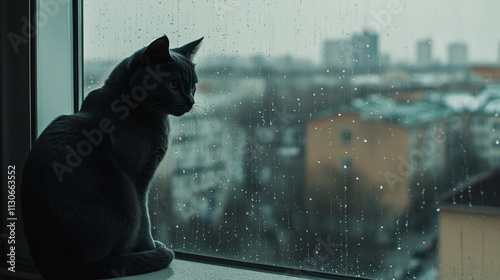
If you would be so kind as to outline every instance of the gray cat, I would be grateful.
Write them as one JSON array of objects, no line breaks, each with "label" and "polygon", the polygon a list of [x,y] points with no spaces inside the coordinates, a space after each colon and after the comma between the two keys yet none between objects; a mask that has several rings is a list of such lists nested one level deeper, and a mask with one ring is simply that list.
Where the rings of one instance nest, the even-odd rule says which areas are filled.
[{"label": "gray cat", "polygon": [[81,110],[75,114],[57,117],[43,132],[34,145],[25,166],[21,190],[22,210],[26,234],[32,258],[45,279],[94,279],[115,277],[117,272],[133,275],[155,271],[168,267],[175,255],[159,241],[152,240],[148,210],[148,187],[155,171],[166,152],[169,129],[167,115],[181,116],[193,108],[197,79],[192,60],[203,38],[169,51],[169,39],[163,36],[124,60],[113,70],[103,87],[90,93],[84,101]]}]

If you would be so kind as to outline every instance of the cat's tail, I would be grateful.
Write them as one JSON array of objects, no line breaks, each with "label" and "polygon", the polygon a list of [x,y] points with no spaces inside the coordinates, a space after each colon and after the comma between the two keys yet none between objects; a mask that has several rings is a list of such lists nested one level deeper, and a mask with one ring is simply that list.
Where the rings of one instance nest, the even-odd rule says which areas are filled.
[{"label": "cat's tail", "polygon": [[174,257],[174,253],[170,250],[162,246],[160,246],[150,251],[130,253],[110,257],[104,260],[86,265],[86,269],[91,279],[114,278],[136,275],[157,271],[166,268],[172,261]]},{"label": "cat's tail", "polygon": [[149,251],[129,253],[109,257],[103,260],[91,263],[75,263],[68,260],[61,260],[56,263],[48,270],[47,267],[39,269],[42,275],[45,279],[70,279],[81,280],[115,278],[143,274],[160,270],[168,267],[174,258],[174,252],[162,246],[159,246],[154,249]]}]

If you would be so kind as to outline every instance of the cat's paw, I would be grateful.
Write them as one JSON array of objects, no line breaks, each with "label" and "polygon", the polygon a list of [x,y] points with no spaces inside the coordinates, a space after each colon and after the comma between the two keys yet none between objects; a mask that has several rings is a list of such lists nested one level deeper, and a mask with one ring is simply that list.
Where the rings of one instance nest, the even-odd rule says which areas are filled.
[{"label": "cat's paw", "polygon": [[167,248],[167,246],[161,242],[157,240],[154,240],[156,248],[156,251],[160,250],[162,253],[163,257],[167,258],[166,259],[166,262],[169,263],[175,258],[175,252]]},{"label": "cat's paw", "polygon": [[154,241],[156,248],[162,248],[166,257],[171,261],[175,258],[175,254],[172,250],[167,248],[162,242],[155,240]]},{"label": "cat's paw", "polygon": [[168,257],[173,260],[175,258],[175,254],[174,251],[170,250],[171,249],[166,249]]},{"label": "cat's paw", "polygon": [[155,240],[154,239],[155,246],[156,248],[161,247],[167,248],[166,245],[165,246],[162,242]]}]

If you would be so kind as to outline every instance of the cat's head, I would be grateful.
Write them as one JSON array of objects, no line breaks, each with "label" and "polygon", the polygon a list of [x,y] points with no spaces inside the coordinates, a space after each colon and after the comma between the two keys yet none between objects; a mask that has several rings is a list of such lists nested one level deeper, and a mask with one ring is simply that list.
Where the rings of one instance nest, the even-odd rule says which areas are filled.
[{"label": "cat's head", "polygon": [[155,110],[159,112],[177,116],[180,116],[190,111],[194,104],[194,97],[198,80],[195,71],[192,59],[196,53],[203,38],[191,42],[181,47],[170,49],[168,36],[164,36],[155,40],[147,47],[136,53],[129,64],[129,69],[133,69],[134,73],[131,80],[132,96],[135,88],[136,95],[140,95],[144,91],[143,89],[147,90],[147,95],[141,105],[147,110]]}]

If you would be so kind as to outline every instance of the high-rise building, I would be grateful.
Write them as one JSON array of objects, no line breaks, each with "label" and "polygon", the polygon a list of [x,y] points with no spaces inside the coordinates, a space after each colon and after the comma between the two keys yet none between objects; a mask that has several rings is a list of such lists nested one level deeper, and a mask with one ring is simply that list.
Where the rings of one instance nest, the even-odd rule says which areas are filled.
[{"label": "high-rise building", "polygon": [[323,64],[327,67],[338,69],[353,68],[361,70],[376,70],[381,64],[381,56],[379,53],[379,43],[378,34],[367,30],[366,30],[361,33],[353,35],[350,40],[328,40],[324,42],[323,53]]},{"label": "high-rise building", "polygon": [[433,61],[432,54],[432,41],[429,39],[425,39],[420,41],[417,43],[417,61],[416,65],[420,67],[428,67],[432,65],[432,59]]},{"label": "high-rise building", "polygon": [[346,40],[327,40],[324,42],[323,53],[323,65],[328,68],[339,69],[352,68],[352,46],[350,41]]},{"label": "high-rise building", "polygon": [[467,45],[464,43],[453,43],[449,45],[448,50],[448,64],[454,66],[463,66],[467,64],[467,56],[468,54],[467,49]]},{"label": "high-rise building", "polygon": [[365,30],[359,34],[354,34],[351,39],[352,46],[352,50],[353,62],[355,68],[362,69],[373,69],[379,65],[379,61],[380,57],[379,52],[379,43],[378,34],[367,30]]}]

